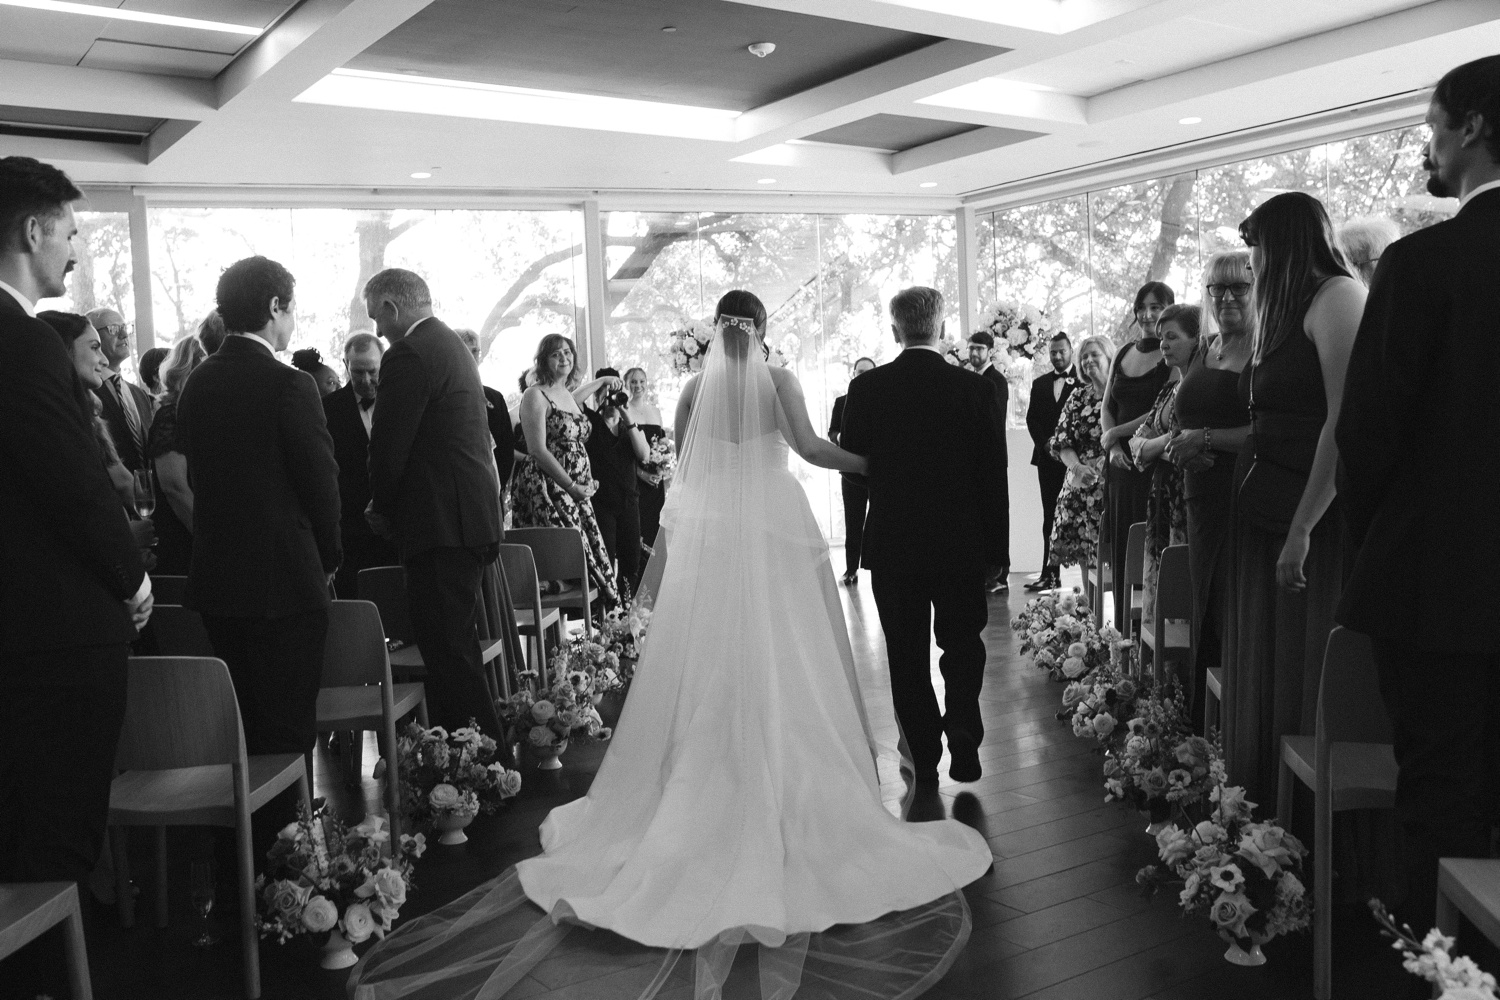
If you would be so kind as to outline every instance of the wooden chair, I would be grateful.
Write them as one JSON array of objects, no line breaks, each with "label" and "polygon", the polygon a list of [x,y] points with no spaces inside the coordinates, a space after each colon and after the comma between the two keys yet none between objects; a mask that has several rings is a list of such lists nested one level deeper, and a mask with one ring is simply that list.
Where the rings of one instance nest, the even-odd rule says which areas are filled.
[{"label": "wooden chair", "polygon": [[499,546],[501,567],[510,586],[519,631],[533,650],[530,654],[532,667],[538,671],[538,683],[545,688],[548,684],[548,672],[546,658],[545,632],[552,628],[560,629],[560,610],[556,608],[544,609],[532,548],[522,544],[503,544]]},{"label": "wooden chair", "polygon": [[1370,642],[1365,635],[1336,626],[1329,635],[1320,683],[1315,736],[1289,735],[1282,738],[1277,810],[1279,824],[1290,825],[1294,779],[1314,788],[1315,816],[1312,856],[1315,867],[1313,911],[1314,953],[1314,994],[1317,1000],[1330,1000],[1331,988],[1332,817],[1336,811],[1394,808],[1397,772],[1389,720],[1379,692]]},{"label": "wooden chair", "polygon": [[1436,926],[1444,935],[1457,936],[1459,929],[1459,913],[1464,916],[1493,944],[1500,946],[1500,860],[1480,858],[1444,858],[1439,861],[1436,907]]},{"label": "wooden chair", "polygon": [[[310,805],[309,787],[301,753],[248,756],[238,706],[228,669],[220,659],[188,657],[154,657],[129,660],[127,703],[116,758],[118,773],[111,785],[109,819],[110,828],[145,826],[157,828],[157,924],[166,923],[165,827],[169,825],[205,825],[233,827],[236,839],[241,938],[246,996],[260,997],[250,816],[287,788],[297,785],[303,802]],[[133,905],[123,836],[111,829],[120,916],[127,927],[133,924]]]},{"label": "wooden chair", "polygon": [[1194,598],[1187,544],[1167,546],[1161,554],[1158,567],[1157,589],[1152,628],[1143,630],[1141,637],[1143,647],[1152,651],[1153,674],[1158,682],[1163,681],[1169,676],[1163,669],[1169,661],[1187,659],[1190,663],[1195,641],[1192,618]]},{"label": "wooden chair", "polygon": [[567,612],[576,610],[581,616],[586,634],[592,629],[592,602],[599,598],[599,590],[590,584],[588,561],[582,534],[576,529],[564,527],[515,528],[506,533],[506,542],[531,547],[538,579],[578,583],[578,589],[542,596],[542,606],[546,609],[556,608],[563,613],[562,630],[566,631]]},{"label": "wooden chair", "polygon": [[1126,591],[1126,603],[1129,621],[1123,624],[1115,623],[1122,636],[1138,638],[1142,631],[1141,627],[1144,595],[1144,574],[1146,522],[1137,522],[1130,525],[1127,537],[1126,557],[1122,585]]},{"label": "wooden chair", "polygon": [[157,634],[159,653],[164,656],[213,658],[215,654],[209,636],[197,611],[177,605],[157,604],[153,610],[151,620]]},{"label": "wooden chair", "polygon": [[[426,677],[426,670],[410,619],[404,568],[400,566],[366,568],[358,574],[359,599],[376,604],[387,639],[399,640],[406,645],[390,653],[389,657],[394,676],[399,680],[416,681]],[[491,692],[498,698],[504,689],[495,671],[495,661],[503,656],[504,643],[502,638],[486,638],[480,635],[481,661],[486,665]]]},{"label": "wooden chair", "polygon": [[[393,683],[380,614],[372,602],[334,600],[329,606],[329,621],[317,708],[317,732],[375,730],[385,763],[385,796],[393,845],[400,840],[400,786],[396,753],[396,720],[414,711],[423,727],[428,725],[424,686],[420,683]],[[305,757],[307,780],[312,782],[312,762],[310,751]]]},{"label": "wooden chair", "polygon": [[1094,564],[1085,576],[1085,587],[1089,586],[1092,577],[1092,593],[1090,598],[1096,624],[1102,624],[1106,593],[1112,593],[1113,585],[1113,565],[1112,547],[1102,535],[1096,544],[1096,554]]},{"label": "wooden chair", "polygon": [[67,955],[69,990],[73,1000],[93,1000],[77,886],[74,882],[0,884],[0,962],[56,925],[63,924]]},{"label": "wooden chair", "polygon": [[187,576],[159,575],[152,575],[152,591],[154,603],[158,605],[164,604],[181,605],[184,601],[187,582]]}]

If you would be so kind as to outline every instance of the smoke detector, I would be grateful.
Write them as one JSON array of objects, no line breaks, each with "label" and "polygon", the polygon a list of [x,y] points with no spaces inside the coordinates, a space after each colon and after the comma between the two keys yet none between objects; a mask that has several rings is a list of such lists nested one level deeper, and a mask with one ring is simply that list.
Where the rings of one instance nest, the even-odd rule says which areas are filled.
[{"label": "smoke detector", "polygon": [[764,58],[773,52],[777,46],[773,43],[769,42],[758,42],[750,44],[747,48],[750,53],[759,58]]}]

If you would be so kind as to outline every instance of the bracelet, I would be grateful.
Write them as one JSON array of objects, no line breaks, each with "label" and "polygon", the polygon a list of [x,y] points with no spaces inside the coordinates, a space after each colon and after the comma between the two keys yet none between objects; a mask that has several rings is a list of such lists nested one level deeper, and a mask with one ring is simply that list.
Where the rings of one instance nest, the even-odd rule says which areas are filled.
[{"label": "bracelet", "polygon": [[1212,441],[1212,428],[1204,428],[1204,450],[1210,451],[1213,450]]}]

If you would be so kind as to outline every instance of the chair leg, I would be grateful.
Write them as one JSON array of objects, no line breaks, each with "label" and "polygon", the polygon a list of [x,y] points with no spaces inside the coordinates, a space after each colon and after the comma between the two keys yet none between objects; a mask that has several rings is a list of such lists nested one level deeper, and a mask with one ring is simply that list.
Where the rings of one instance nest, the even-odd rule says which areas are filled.
[{"label": "chair leg", "polygon": [[311,783],[305,774],[299,779],[298,788],[301,803],[310,813],[312,808]]},{"label": "chair leg", "polygon": [[425,695],[418,703],[415,711],[418,723],[424,728],[430,728],[427,706],[425,700]]},{"label": "chair leg", "polygon": [[126,928],[132,928],[134,924],[134,900],[128,870],[128,828],[120,826],[112,826],[108,832],[115,871],[116,887],[116,899],[121,925]]},{"label": "chair leg", "polygon": [[63,924],[71,996],[76,1000],[92,1000],[91,980],[89,972],[84,932],[77,894],[75,890],[68,917]]},{"label": "chair leg", "polygon": [[1331,1000],[1331,948],[1332,818],[1331,796],[1319,796],[1315,808],[1315,827],[1313,857],[1316,866],[1314,882],[1314,995],[1317,1000]]},{"label": "chair leg", "polygon": [[168,924],[168,902],[167,839],[165,826],[157,826],[155,830],[156,868],[155,878],[156,884],[156,919],[158,928],[166,928]]},{"label": "chair leg", "polygon": [[396,746],[394,719],[388,717],[382,721],[382,728],[376,732],[381,758],[385,763],[383,798],[386,806],[392,848],[399,844],[400,830],[400,793],[399,770],[395,756]]},{"label": "chair leg", "polygon": [[1292,806],[1296,777],[1283,757],[1280,764],[1277,788],[1277,808],[1275,818],[1276,823],[1285,829],[1289,828],[1292,817]]},{"label": "chair leg", "polygon": [[241,928],[240,932],[246,996],[251,1000],[258,1000],[261,990],[258,951],[258,936],[255,926],[255,898],[253,882],[254,865],[249,816],[242,814],[242,819],[236,825],[236,850],[238,862],[239,903]]},{"label": "chair leg", "polygon": [[304,753],[304,770],[303,781],[310,787],[315,787],[313,753],[309,751]]},{"label": "chair leg", "polygon": [[1218,727],[1215,726],[1218,704],[1218,699],[1205,684],[1204,702],[1203,733],[1206,737]]}]

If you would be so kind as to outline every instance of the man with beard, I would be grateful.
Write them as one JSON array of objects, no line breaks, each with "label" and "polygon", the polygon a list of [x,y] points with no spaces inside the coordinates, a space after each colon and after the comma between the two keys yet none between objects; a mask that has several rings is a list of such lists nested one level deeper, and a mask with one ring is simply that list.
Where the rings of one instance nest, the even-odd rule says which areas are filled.
[{"label": "man with beard", "polygon": [[[1399,768],[1396,810],[1405,832],[1410,892],[1399,917],[1419,928],[1433,926],[1438,858],[1488,856],[1500,765],[1495,719],[1500,709],[1500,657],[1483,624],[1500,620],[1500,591],[1483,584],[1500,558],[1500,525],[1493,513],[1500,492],[1500,455],[1490,441],[1500,409],[1500,385],[1482,359],[1492,355],[1500,333],[1500,55],[1455,67],[1436,85],[1427,116],[1431,134],[1424,159],[1432,195],[1461,199],[1457,216],[1391,244],[1380,258],[1349,365],[1336,436],[1345,476],[1337,491],[1358,556],[1336,617],[1341,624],[1371,636]],[[1451,587],[1472,582],[1457,613]]]},{"label": "man with beard", "polygon": [[344,348],[344,362],[348,383],[323,398],[322,404],[339,471],[340,531],[344,556],[333,583],[339,600],[358,599],[358,573],[364,569],[398,564],[394,543],[375,534],[366,521],[365,510],[372,498],[368,466],[369,443],[384,347],[379,338],[372,333],[362,332],[349,336]]},{"label": "man with beard", "polygon": [[1048,354],[1053,370],[1035,379],[1032,384],[1026,419],[1028,431],[1034,443],[1031,464],[1036,467],[1041,495],[1043,520],[1043,569],[1038,578],[1025,586],[1025,590],[1032,592],[1060,587],[1057,567],[1050,565],[1050,541],[1054,523],[1056,505],[1067,474],[1067,468],[1050,453],[1049,443],[1067,398],[1079,383],[1076,373],[1072,369],[1072,346],[1067,334],[1059,332],[1050,340]]}]

